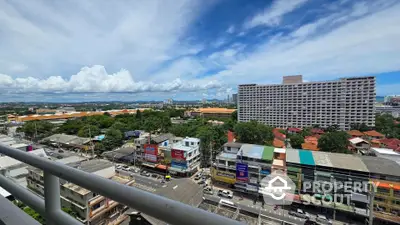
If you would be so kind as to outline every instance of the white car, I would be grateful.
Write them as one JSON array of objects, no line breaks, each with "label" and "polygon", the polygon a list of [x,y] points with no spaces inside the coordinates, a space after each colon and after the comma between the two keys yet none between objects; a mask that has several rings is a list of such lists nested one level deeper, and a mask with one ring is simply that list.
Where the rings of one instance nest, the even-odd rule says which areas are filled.
[{"label": "white car", "polygon": [[117,169],[121,169],[123,167],[121,165],[117,165],[116,168]]},{"label": "white car", "polygon": [[289,211],[289,215],[291,215],[299,218],[306,219],[310,219],[310,215],[306,212],[305,213],[302,209],[298,209],[295,211]]},{"label": "white car", "polygon": [[225,190],[219,190],[218,192],[218,196],[224,197],[227,198],[233,198],[233,194],[229,191]]},{"label": "white car", "polygon": [[319,224],[327,225],[331,225],[332,223],[332,221],[328,219],[325,215],[319,214],[318,214],[316,218],[316,222]]}]

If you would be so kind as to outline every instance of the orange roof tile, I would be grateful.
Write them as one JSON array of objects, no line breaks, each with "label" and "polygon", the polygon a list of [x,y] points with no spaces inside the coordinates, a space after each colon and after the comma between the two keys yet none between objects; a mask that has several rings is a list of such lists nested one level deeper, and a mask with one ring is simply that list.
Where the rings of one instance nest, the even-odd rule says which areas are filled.
[{"label": "orange roof tile", "polygon": [[384,135],[374,130],[370,131],[368,131],[364,132],[364,134],[370,137],[384,137]]},{"label": "orange roof tile", "polygon": [[380,140],[374,139],[373,139],[369,142],[379,144],[381,143]]},{"label": "orange roof tile", "polygon": [[318,146],[310,143],[303,143],[302,145],[302,149],[315,151],[319,151],[319,148],[317,147]]},{"label": "orange roof tile", "polygon": [[230,114],[237,110],[235,109],[219,108],[199,108],[192,111],[195,111],[193,112],[208,113],[225,113]]},{"label": "orange roof tile", "polygon": [[284,141],[280,140],[276,138],[274,138],[273,142],[273,146],[278,148],[282,148],[286,146],[285,145]]},{"label": "orange roof tile", "polygon": [[357,130],[351,130],[347,132],[349,135],[353,136],[360,137],[364,135],[363,133]]},{"label": "orange roof tile", "polygon": [[318,144],[318,139],[316,137],[312,136],[306,136],[304,140],[305,143],[309,143],[317,146]]}]

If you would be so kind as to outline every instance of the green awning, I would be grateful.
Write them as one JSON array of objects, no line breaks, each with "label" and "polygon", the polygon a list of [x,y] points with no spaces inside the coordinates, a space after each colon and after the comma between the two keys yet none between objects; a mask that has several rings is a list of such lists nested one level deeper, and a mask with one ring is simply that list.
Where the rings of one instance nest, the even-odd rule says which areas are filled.
[{"label": "green awning", "polygon": [[262,159],[265,160],[272,161],[275,148],[273,147],[268,146],[264,146],[263,154],[262,155]]},{"label": "green awning", "polygon": [[318,171],[318,169],[315,173],[315,174],[320,176],[331,177],[332,173],[328,172]]},{"label": "green awning", "polygon": [[287,170],[293,172],[299,172],[297,173],[301,172],[301,169],[296,167],[289,167],[291,166],[287,167]]}]

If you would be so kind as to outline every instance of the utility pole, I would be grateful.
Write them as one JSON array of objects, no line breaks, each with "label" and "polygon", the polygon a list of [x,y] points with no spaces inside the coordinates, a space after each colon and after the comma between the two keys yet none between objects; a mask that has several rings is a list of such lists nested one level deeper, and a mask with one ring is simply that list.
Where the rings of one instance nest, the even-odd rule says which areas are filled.
[{"label": "utility pole", "polygon": [[369,197],[368,214],[369,216],[367,220],[368,221],[368,225],[373,225],[373,217],[374,219],[373,210],[374,212],[373,208],[373,204],[375,195],[375,192],[374,187],[371,187]]},{"label": "utility pole", "polygon": [[[212,142],[210,142],[210,166],[211,164],[210,173],[211,171],[212,166],[213,168],[213,163],[212,158],[213,160],[213,155]],[[212,178],[210,182],[211,190],[213,190]]]},{"label": "utility pole", "polygon": [[37,131],[36,120],[34,124],[35,128],[35,142],[37,138]]},{"label": "utility pole", "polygon": [[89,127],[89,131],[90,145],[91,149],[92,157],[94,157],[94,148],[92,139],[91,134],[91,129],[89,124],[88,129]]}]

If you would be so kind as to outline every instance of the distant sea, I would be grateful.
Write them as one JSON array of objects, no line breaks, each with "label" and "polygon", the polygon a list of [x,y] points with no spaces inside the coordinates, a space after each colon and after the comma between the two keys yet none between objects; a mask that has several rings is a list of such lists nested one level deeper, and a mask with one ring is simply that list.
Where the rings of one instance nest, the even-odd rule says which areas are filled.
[{"label": "distant sea", "polygon": [[384,100],[384,96],[376,96],[376,101],[379,102],[383,102]]}]

